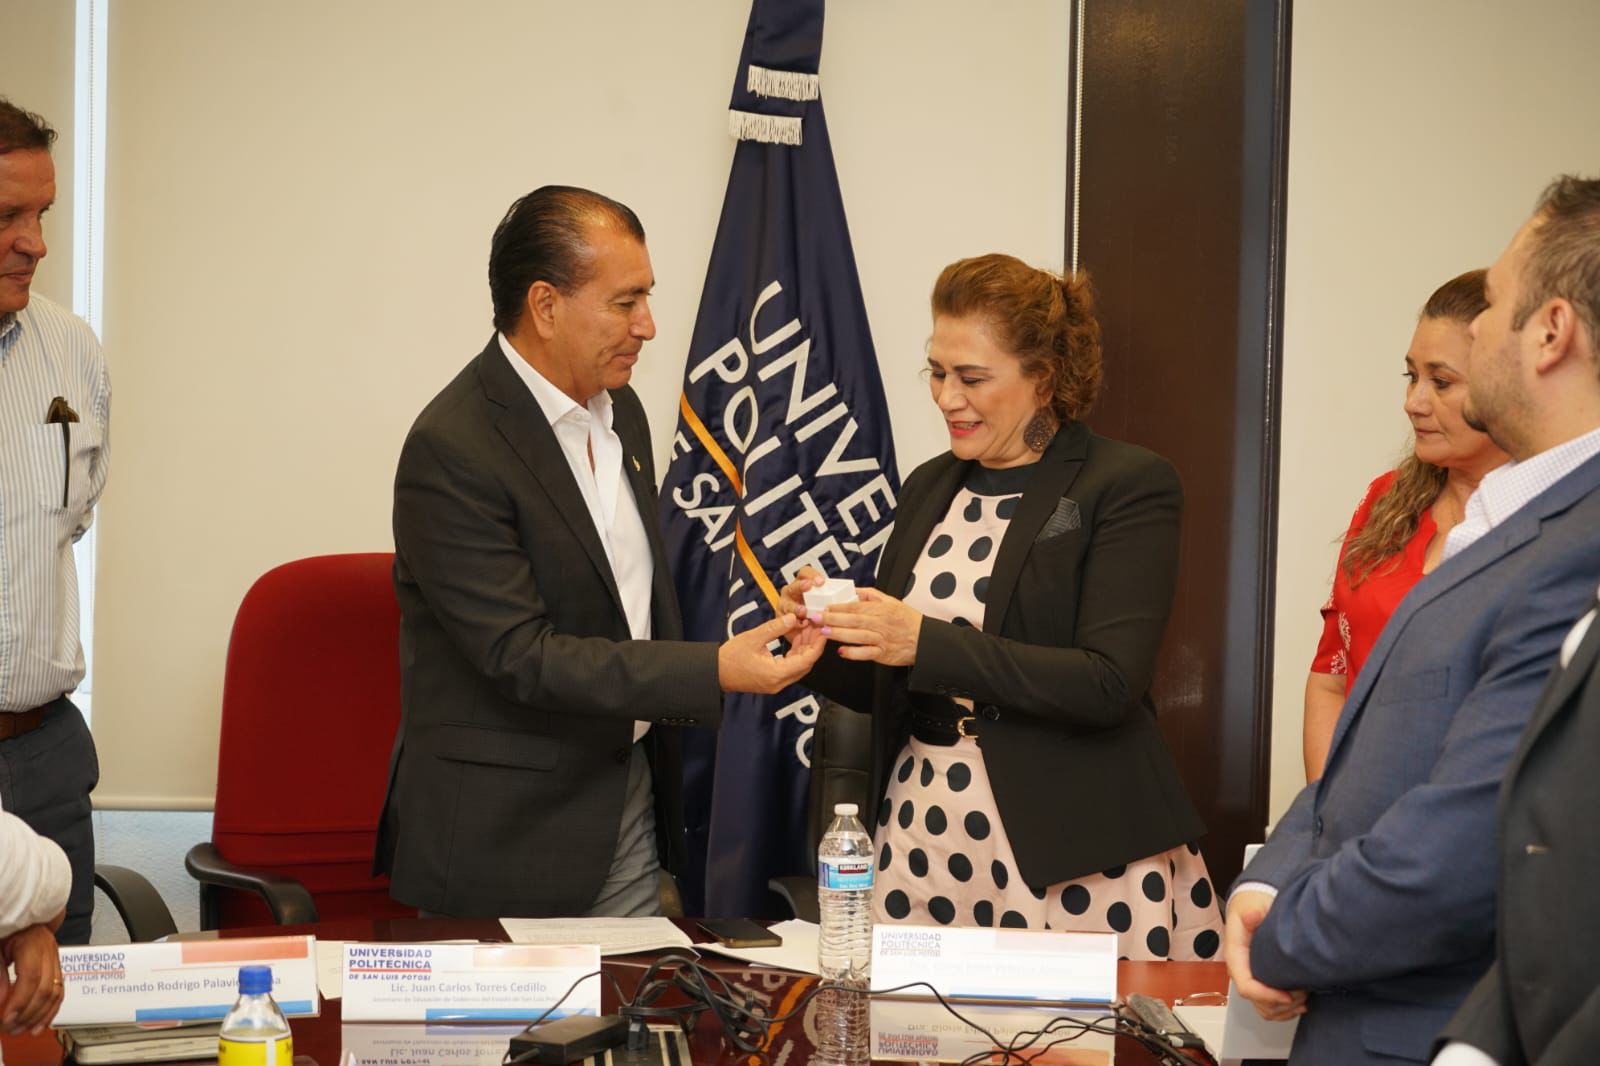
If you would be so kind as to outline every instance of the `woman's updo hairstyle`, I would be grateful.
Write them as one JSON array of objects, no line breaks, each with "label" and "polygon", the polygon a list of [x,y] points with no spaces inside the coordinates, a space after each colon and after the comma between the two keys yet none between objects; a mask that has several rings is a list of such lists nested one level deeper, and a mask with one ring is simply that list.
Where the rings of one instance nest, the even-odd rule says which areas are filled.
[{"label": "woman's updo hairstyle", "polygon": [[1085,270],[1069,278],[1032,267],[1014,257],[1000,253],[959,260],[945,268],[936,281],[931,298],[933,315],[981,319],[997,343],[1020,359],[1025,376],[1044,383],[1052,411],[1062,423],[1081,420],[1093,409],[1103,377],[1100,325],[1094,313],[1092,287]]}]

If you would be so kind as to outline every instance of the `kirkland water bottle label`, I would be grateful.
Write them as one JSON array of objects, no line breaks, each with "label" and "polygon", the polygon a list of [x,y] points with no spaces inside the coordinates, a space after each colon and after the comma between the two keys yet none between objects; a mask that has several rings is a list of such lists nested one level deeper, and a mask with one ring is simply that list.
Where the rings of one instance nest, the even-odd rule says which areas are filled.
[{"label": "kirkland water bottle label", "polygon": [[869,857],[831,860],[819,859],[819,887],[827,889],[857,890],[873,888],[873,860]]}]

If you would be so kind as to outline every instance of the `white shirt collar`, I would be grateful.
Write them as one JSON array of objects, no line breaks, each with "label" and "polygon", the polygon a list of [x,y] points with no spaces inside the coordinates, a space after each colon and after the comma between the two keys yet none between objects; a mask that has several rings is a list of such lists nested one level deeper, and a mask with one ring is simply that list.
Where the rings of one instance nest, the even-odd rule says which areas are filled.
[{"label": "white shirt collar", "polygon": [[1485,475],[1465,506],[1462,520],[1448,534],[1443,552],[1443,559],[1449,559],[1467,548],[1522,507],[1600,452],[1600,429],[1596,429],[1520,462],[1510,461]]},{"label": "white shirt collar", "polygon": [[1520,462],[1513,460],[1486,474],[1480,482],[1477,492],[1482,495],[1482,503],[1490,519],[1491,526],[1498,525],[1528,501],[1553,485],[1600,451],[1600,429],[1596,429]]},{"label": "white shirt collar", "polygon": [[609,392],[604,390],[589,400],[587,407],[581,406],[543,375],[515,349],[503,333],[498,333],[497,337],[503,354],[531,392],[551,426],[575,413],[593,415],[607,430],[612,426],[613,402]]}]

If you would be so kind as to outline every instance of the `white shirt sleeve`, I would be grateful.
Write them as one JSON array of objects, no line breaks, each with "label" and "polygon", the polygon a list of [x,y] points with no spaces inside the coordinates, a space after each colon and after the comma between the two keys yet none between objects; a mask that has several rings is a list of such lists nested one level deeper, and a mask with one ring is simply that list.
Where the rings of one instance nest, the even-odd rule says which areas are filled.
[{"label": "white shirt sleeve", "polygon": [[1446,1045],[1432,1061],[1431,1066],[1501,1066],[1496,1060],[1476,1047],[1459,1041],[1452,1041]]},{"label": "white shirt sleeve", "polygon": [[35,833],[27,824],[13,814],[0,811],[0,938],[7,937],[24,928],[51,920],[65,906],[71,886],[71,871],[66,855],[56,843]]},{"label": "white shirt sleeve", "polygon": [[1274,898],[1278,895],[1278,890],[1275,886],[1259,881],[1247,881],[1239,884],[1233,889],[1233,893],[1239,893],[1248,891],[1266,894]]}]

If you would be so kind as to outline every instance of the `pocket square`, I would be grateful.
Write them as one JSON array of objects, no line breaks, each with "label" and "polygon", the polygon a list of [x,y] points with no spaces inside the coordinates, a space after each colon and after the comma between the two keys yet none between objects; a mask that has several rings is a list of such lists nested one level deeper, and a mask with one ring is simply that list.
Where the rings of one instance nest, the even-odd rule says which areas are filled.
[{"label": "pocket square", "polygon": [[1080,528],[1082,524],[1079,506],[1073,499],[1063,497],[1037,536],[1035,541],[1042,541],[1056,537],[1068,531]]}]

